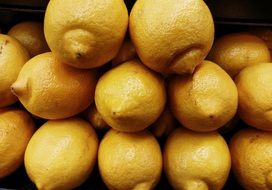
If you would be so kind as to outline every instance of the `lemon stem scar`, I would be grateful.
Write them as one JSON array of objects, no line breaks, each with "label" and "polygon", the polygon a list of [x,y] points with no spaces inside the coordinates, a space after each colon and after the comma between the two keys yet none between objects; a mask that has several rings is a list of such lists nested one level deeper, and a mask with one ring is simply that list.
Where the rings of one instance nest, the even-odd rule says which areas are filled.
[{"label": "lemon stem scar", "polygon": [[69,54],[73,55],[73,58],[77,60],[82,58],[86,56],[87,55],[92,53],[93,49],[92,45],[96,42],[92,33],[84,29],[74,29],[67,31],[64,35],[64,50]]}]

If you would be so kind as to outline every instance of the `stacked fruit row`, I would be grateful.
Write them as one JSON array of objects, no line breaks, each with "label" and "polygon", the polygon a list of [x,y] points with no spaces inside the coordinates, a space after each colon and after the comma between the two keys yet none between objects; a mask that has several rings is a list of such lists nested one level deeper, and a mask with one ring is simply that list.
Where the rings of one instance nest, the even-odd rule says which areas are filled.
[{"label": "stacked fruit row", "polygon": [[[100,174],[108,189],[152,189],[157,185],[163,169],[171,185],[176,189],[222,189],[228,177],[231,167],[240,184],[247,189],[271,189],[272,183],[272,136],[271,132],[272,128],[272,67],[270,54],[271,36],[270,31],[251,31],[251,33],[235,33],[220,37],[214,42],[214,23],[209,9],[202,0],[171,1],[159,0],[137,0],[129,14],[125,4],[122,0],[79,0],[51,0],[46,9],[44,25],[34,22],[23,22],[12,27],[7,34],[0,34],[0,178],[4,178],[16,170],[23,162],[29,177],[39,189],[71,189],[79,186],[88,178],[97,160]],[[238,117],[251,127],[239,131],[232,137],[229,147],[217,130],[233,130],[225,127],[240,129],[235,123]],[[96,133],[99,129],[106,131],[100,143]],[[40,118],[47,120],[36,129],[34,121]],[[162,150],[157,139],[168,138]]]}]

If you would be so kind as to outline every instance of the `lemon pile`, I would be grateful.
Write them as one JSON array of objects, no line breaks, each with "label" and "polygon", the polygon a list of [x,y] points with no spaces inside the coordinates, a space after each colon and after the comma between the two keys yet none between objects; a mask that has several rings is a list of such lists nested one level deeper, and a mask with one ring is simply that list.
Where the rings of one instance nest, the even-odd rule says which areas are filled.
[{"label": "lemon pile", "polygon": [[[172,188],[179,189],[219,190],[223,188],[228,178],[231,168],[239,183],[246,189],[272,189],[272,67],[268,40],[264,41],[252,33],[233,33],[220,37],[214,41],[214,22],[209,9],[203,0],[178,0],[174,1],[158,0],[137,0],[129,13],[123,0],[50,0],[45,13],[44,24],[27,21],[13,26],[7,34],[0,34],[0,179],[8,176],[24,163],[27,174],[38,189],[45,190],[73,189],[80,186],[90,175],[97,163],[100,176],[109,190],[153,190],[160,180],[163,170]],[[249,127],[237,132],[228,144],[219,132],[238,118],[242,119]],[[35,118],[41,118],[47,121],[43,125],[35,127]],[[101,139],[97,133],[104,135]],[[236,123],[234,130],[239,128]]]}]

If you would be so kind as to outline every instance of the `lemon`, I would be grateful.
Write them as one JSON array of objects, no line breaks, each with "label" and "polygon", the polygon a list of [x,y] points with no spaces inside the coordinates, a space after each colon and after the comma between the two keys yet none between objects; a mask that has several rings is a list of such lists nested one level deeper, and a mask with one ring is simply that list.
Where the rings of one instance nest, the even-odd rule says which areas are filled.
[{"label": "lemon", "polygon": [[15,80],[16,80],[19,73],[23,66],[28,60],[30,58],[28,53],[26,49],[15,39],[7,35],[1,34],[0,35],[0,108],[8,106],[14,103],[18,100],[16,96],[13,95],[10,89],[10,87]]},{"label": "lemon", "polygon": [[270,62],[270,53],[268,48],[264,41],[258,37],[248,33],[233,33],[221,37],[217,40],[215,42],[209,54],[208,59],[216,63],[226,71],[231,77],[235,77],[242,69],[250,65],[265,62]]},{"label": "lemon", "polygon": [[28,113],[22,110],[14,108],[5,108],[0,110],[0,179],[7,176],[16,170],[23,162],[25,150],[29,141],[35,130],[35,125],[32,119]]},{"label": "lemon", "polygon": [[103,138],[100,144],[98,154],[98,164],[100,173],[103,180],[109,189],[114,190],[152,190],[159,181],[162,169],[162,157],[160,147],[158,143],[152,134],[145,130],[140,132],[132,133],[119,132],[115,130],[111,129]]},{"label": "lemon", "polygon": [[164,107],[166,100],[166,95],[164,83],[162,77],[147,68],[137,60],[131,60],[116,67],[105,73],[98,81],[95,92],[95,103],[98,111],[107,124],[108,124],[113,128],[117,130],[129,132],[133,132],[142,130],[152,124],[160,115],[164,109]]},{"label": "lemon", "polygon": [[177,76],[170,80],[168,92],[169,96],[170,107],[174,115],[184,127],[191,129],[191,130],[204,132],[213,131],[225,125],[230,120],[233,118],[237,110],[238,102],[238,96],[237,89],[234,82],[226,72],[216,64],[209,61],[205,61],[198,66],[192,75]]},{"label": "lemon", "polygon": [[49,52],[34,57],[27,62],[21,70],[17,79],[11,86],[13,92],[28,111],[37,116],[47,119],[60,119],[69,117],[79,113],[86,109],[93,101],[94,92],[97,79],[96,78],[96,73],[91,70],[81,70],[67,65],[58,60],[54,54]]},{"label": "lemon", "polygon": [[149,129],[154,136],[158,138],[163,138],[168,136],[176,127],[178,125],[177,122],[172,114],[168,108],[166,108],[159,117],[149,128]]},{"label": "lemon", "polygon": [[238,109],[238,113],[241,119],[249,125],[260,129],[272,131],[272,88],[271,84],[272,78],[271,72],[272,72],[272,63],[262,63],[250,66],[249,66],[242,70],[235,80],[237,86],[238,92],[238,103],[239,101]]},{"label": "lemon", "polygon": [[[270,59],[272,56],[272,33],[271,29],[267,28],[257,28],[257,29],[250,31],[252,33],[260,38],[264,41],[268,48],[270,52]],[[270,60],[272,60],[271,58]]]},{"label": "lemon", "polygon": [[232,138],[229,145],[230,150],[231,154],[232,164],[232,168],[233,172],[241,185],[246,189],[261,190],[268,190],[272,188],[272,171],[271,173],[272,163],[271,159],[272,155],[272,133],[250,128],[246,128],[236,133]]},{"label": "lemon", "polygon": [[95,131],[89,123],[78,118],[63,119],[65,120],[48,121],[38,129],[31,139],[27,147],[24,160],[26,171],[31,180],[35,183],[38,189],[51,190],[73,189],[83,183],[87,178],[91,172],[96,161],[97,157],[98,140]]},{"label": "lemon", "polygon": [[31,57],[33,57],[39,54],[50,51],[48,46],[45,40],[43,29],[43,24],[38,22],[30,21],[24,21],[26,22],[22,22],[15,25],[8,31],[8,35],[13,37],[17,39],[28,51]]},{"label": "lemon", "polygon": [[207,55],[212,45],[214,37],[214,23],[209,9],[203,0],[177,0],[173,2],[172,0],[137,0],[132,9],[129,22],[129,30],[132,42],[134,43],[137,53],[143,63],[155,71],[165,74],[177,74],[192,73],[197,65],[201,63]]},{"label": "lemon", "polygon": [[104,121],[100,113],[98,112],[96,107],[94,103],[86,110],[85,115],[86,118],[94,128],[98,130],[107,129],[109,128],[108,124]]},{"label": "lemon", "polygon": [[44,27],[45,37],[48,44],[53,53],[67,64],[80,68],[92,68],[100,66],[106,63],[115,57],[121,46],[127,30],[128,22],[128,12],[123,0],[50,0],[46,9],[44,21]]},{"label": "lemon", "polygon": [[137,56],[135,48],[133,44],[130,40],[125,40],[127,41],[124,41],[118,53],[112,60],[112,66],[116,66],[124,62],[137,58]]},{"label": "lemon", "polygon": [[176,189],[188,189],[207,190],[211,189],[216,190],[221,190],[227,180],[231,165],[230,153],[227,145],[224,139],[216,132],[212,132],[202,133],[194,132],[184,128],[178,128],[171,133],[166,142],[163,153],[164,165],[164,170],[171,185]]}]

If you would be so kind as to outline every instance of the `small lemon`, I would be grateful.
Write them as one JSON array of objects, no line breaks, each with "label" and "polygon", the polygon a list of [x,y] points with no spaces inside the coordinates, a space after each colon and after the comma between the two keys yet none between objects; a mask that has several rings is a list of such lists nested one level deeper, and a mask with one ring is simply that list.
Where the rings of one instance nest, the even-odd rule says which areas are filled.
[{"label": "small lemon", "polygon": [[93,104],[89,106],[89,108],[85,111],[85,115],[86,119],[90,122],[93,127],[98,130],[108,129],[109,128],[108,124],[104,121],[100,113],[98,112],[96,107],[94,103]]},{"label": "small lemon", "polygon": [[154,136],[158,138],[162,138],[166,137],[175,129],[178,124],[176,120],[168,108],[166,108],[159,117],[149,128],[149,129]]},{"label": "small lemon", "polygon": [[133,44],[130,40],[125,40],[127,41],[124,41],[118,53],[112,60],[112,66],[116,66],[124,62],[137,58],[137,56],[135,48]]}]

